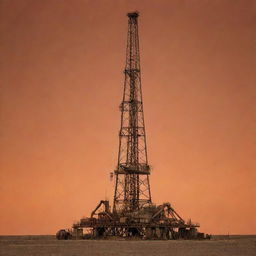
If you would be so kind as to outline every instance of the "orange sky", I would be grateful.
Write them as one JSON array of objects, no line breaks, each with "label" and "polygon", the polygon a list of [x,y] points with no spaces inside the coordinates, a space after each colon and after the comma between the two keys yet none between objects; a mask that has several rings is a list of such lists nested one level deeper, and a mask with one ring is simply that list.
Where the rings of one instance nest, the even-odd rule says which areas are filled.
[{"label": "orange sky", "polygon": [[109,172],[113,171],[117,162],[118,134],[120,123],[120,114],[118,107],[122,97],[123,75],[127,30],[127,11],[140,10],[139,25],[142,73],[142,81],[149,161],[152,166],[151,185],[153,200],[157,203],[169,201],[184,219],[190,218],[201,223],[201,231],[216,234],[256,234],[255,172],[256,168],[256,77],[255,73],[256,61],[256,0],[250,0],[160,0],[156,1],[100,0],[46,0],[42,1],[26,0],[1,0],[0,5],[0,73],[1,80],[0,147],[0,234],[54,234],[58,229],[70,227],[74,221],[89,214],[101,199],[109,198],[112,202],[112,184],[109,180]]}]

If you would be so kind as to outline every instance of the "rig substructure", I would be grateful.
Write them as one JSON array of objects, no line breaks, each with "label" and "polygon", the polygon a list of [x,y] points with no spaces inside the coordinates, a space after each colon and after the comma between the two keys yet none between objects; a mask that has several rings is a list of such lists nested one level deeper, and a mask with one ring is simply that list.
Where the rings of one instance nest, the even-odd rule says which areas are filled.
[{"label": "rig substructure", "polygon": [[108,200],[102,200],[92,212],[90,217],[82,219],[73,225],[72,229],[68,230],[63,229],[58,231],[56,235],[57,239],[68,239],[75,238],[94,239],[116,237],[129,239],[133,238],[144,239],[201,239],[206,238],[204,234],[197,231],[199,224],[190,221],[186,222],[173,208],[170,203],[165,203],[157,206],[152,203],[150,185],[149,181],[150,169],[148,162],[146,140],[146,135],[144,121],[141,81],[138,27],[138,12],[127,13],[128,19],[128,30],[126,54],[126,60],[124,72],[125,78],[123,96],[120,106],[121,116],[121,126],[119,134],[119,149],[117,166],[114,172],[115,178],[115,187],[113,205],[112,210]]}]

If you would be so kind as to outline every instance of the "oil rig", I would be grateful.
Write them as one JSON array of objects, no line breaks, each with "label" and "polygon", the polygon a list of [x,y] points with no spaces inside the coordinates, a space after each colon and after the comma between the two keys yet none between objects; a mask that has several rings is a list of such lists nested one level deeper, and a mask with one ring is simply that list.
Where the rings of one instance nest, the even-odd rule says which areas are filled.
[{"label": "oil rig", "polygon": [[152,202],[149,178],[151,170],[148,161],[142,97],[139,44],[138,25],[139,12],[132,12],[127,14],[128,18],[128,29],[126,55],[126,60],[124,72],[124,85],[122,101],[120,105],[121,117],[121,126],[119,134],[119,146],[117,166],[113,173],[115,184],[113,207],[111,208],[108,200],[102,200],[91,213],[90,217],[81,219],[78,223],[73,224],[72,229],[62,229],[58,231],[56,235],[57,239],[104,239],[111,238],[130,239],[134,238],[139,239],[200,239],[209,238],[209,236],[198,232],[199,223],[186,222],[174,209],[171,204],[167,202],[160,205],[155,205]]}]

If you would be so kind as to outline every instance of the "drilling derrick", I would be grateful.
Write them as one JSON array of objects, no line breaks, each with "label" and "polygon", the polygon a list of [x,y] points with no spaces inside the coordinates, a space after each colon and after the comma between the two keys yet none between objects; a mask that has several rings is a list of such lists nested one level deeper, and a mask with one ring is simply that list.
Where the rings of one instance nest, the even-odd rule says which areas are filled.
[{"label": "drilling derrick", "polygon": [[[139,44],[138,27],[138,12],[127,13],[128,19],[128,32],[127,37],[126,60],[124,72],[124,85],[122,101],[120,105],[121,117],[121,127],[119,133],[119,146],[117,166],[114,172],[115,176],[115,184],[113,205],[112,210],[108,200],[101,200],[89,217],[80,219],[80,221],[73,224],[72,229],[63,229],[58,231],[56,235],[57,239],[76,239],[80,238],[95,239],[114,237],[118,237],[124,239],[136,238],[143,239],[201,239],[205,238],[204,234],[197,231],[199,224],[190,221],[186,222],[174,209],[169,202],[160,205],[156,205],[152,203],[149,179],[150,171],[147,155],[146,136],[144,120],[141,81]],[[207,234],[207,238],[211,238]]]},{"label": "drilling derrick", "polygon": [[122,212],[137,211],[147,204],[151,204],[151,197],[149,181],[150,168],[148,164],[147,154],[146,139],[144,120],[142,95],[141,86],[140,59],[138,29],[138,13],[128,13],[128,30],[126,56],[126,63],[124,72],[125,78],[124,85],[123,98],[120,105],[121,117],[121,128],[119,134],[119,148],[117,169],[115,171],[116,178],[115,181],[115,187],[113,207],[113,211]]}]

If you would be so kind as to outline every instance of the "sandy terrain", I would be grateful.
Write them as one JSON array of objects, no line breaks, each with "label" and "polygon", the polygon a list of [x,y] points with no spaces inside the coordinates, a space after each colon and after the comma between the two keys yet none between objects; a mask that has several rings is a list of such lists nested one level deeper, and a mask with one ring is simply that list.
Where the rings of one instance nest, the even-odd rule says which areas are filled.
[{"label": "sandy terrain", "polygon": [[149,256],[154,255],[173,255],[182,256],[180,255],[196,256],[200,255],[207,256],[219,256],[223,255],[232,256],[238,256],[256,255],[256,236],[230,236],[229,239],[226,237],[215,237],[210,241],[127,241],[101,240],[97,241],[93,240],[80,240],[58,241],[52,236],[0,236],[0,256],[28,256],[32,255],[43,256],[69,256],[84,255],[107,256],[115,256],[119,255],[123,256],[128,255],[130,256],[145,255]]}]

